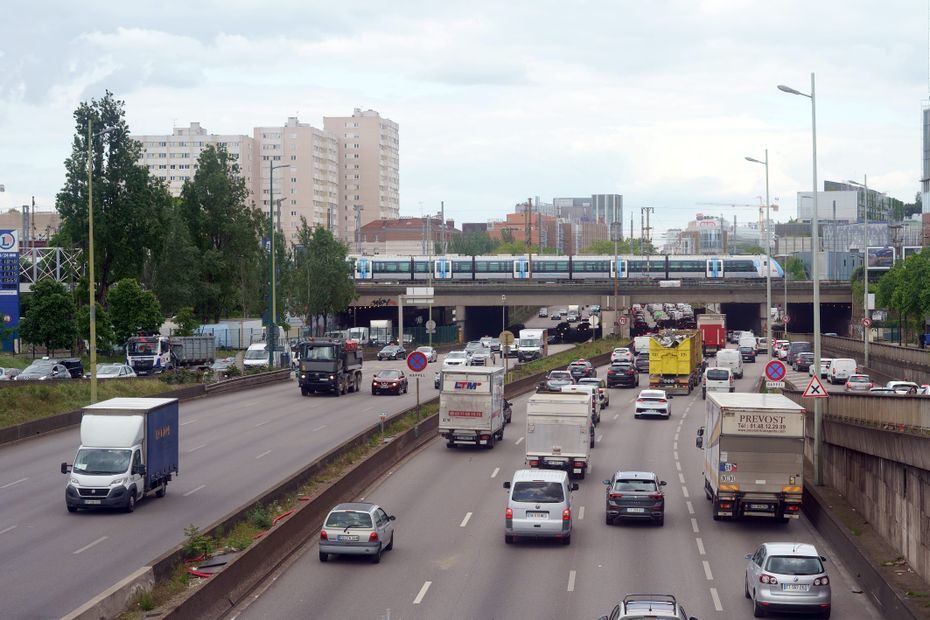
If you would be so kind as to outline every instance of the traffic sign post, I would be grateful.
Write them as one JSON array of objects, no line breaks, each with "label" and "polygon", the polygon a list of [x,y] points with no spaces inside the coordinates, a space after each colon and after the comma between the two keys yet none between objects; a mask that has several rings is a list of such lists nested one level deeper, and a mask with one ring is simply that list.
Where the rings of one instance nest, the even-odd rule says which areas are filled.
[{"label": "traffic sign post", "polygon": [[[408,355],[406,362],[411,376],[416,378],[416,404],[417,426],[420,419],[420,378],[424,375],[424,371],[428,364],[428,359],[425,354],[419,351],[414,351]],[[418,425],[413,433],[418,437]]]},{"label": "traffic sign post", "polygon": [[802,395],[803,398],[828,398],[829,395],[818,374],[814,374],[811,378],[810,382]]},{"label": "traffic sign post", "polygon": [[430,319],[425,324],[425,328],[427,333],[429,334],[433,334],[435,333],[436,323],[434,320]]},{"label": "traffic sign post", "polygon": [[627,317],[625,316],[620,316],[618,320],[618,321],[621,326],[626,325],[627,321]]},{"label": "traffic sign post", "polygon": [[867,328],[871,327],[872,323],[872,321],[869,317],[864,317],[861,321],[862,326],[863,326]]},{"label": "traffic sign post", "polygon": [[773,389],[780,389],[785,387],[784,379],[787,373],[787,368],[784,362],[780,360],[771,360],[766,365],[764,369],[764,373],[767,380],[766,387]]},{"label": "traffic sign post", "polygon": [[498,337],[502,345],[501,349],[502,357],[504,358],[505,378],[505,384],[506,382],[509,370],[509,362],[507,354],[509,347],[513,345],[515,338],[513,333],[507,330],[503,330]]}]

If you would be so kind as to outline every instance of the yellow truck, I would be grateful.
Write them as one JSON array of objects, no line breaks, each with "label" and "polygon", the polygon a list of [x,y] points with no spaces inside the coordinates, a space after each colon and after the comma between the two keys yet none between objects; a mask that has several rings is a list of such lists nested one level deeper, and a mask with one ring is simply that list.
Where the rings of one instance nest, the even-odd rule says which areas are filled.
[{"label": "yellow truck", "polygon": [[662,389],[671,394],[690,394],[691,389],[699,385],[704,367],[701,332],[697,330],[666,330],[651,337],[649,345],[650,388]]}]

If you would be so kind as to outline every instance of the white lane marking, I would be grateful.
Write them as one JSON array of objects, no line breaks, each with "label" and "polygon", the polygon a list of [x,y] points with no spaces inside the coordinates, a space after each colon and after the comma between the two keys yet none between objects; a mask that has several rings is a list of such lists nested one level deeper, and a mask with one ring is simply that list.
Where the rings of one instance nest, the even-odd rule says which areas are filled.
[{"label": "white lane marking", "polygon": [[521,436],[515,441],[515,445],[519,445],[520,444],[524,441],[524,437]]},{"label": "white lane marking", "polygon": [[575,569],[569,572],[569,577],[568,581],[567,590],[569,592],[573,592],[575,587],[576,573]]},{"label": "white lane marking", "polygon": [[496,477],[500,471],[500,467],[495,467],[490,477],[492,478],[492,479]]},{"label": "white lane marking", "polygon": [[1,535],[10,531],[16,528],[17,527],[16,525],[12,525],[2,530],[0,530],[0,535]]},{"label": "white lane marking", "polygon": [[264,452],[255,457],[256,459],[257,460],[262,458],[265,456],[266,456],[272,452],[272,450],[268,450]]},{"label": "white lane marking", "polygon": [[271,422],[271,419],[258,423],[254,425],[255,428],[260,427]]},{"label": "white lane marking", "polygon": [[683,495],[685,498],[689,498],[689,494],[688,489],[684,486],[682,486],[682,491]]},{"label": "white lane marking", "polygon": [[698,537],[696,539],[695,538],[699,553],[702,556],[706,554],[702,538]]},{"label": "white lane marking", "polygon": [[207,444],[201,444],[187,451],[188,454],[203,448],[207,446]]},{"label": "white lane marking", "polygon": [[723,610],[719,595],[716,588],[712,587],[711,586],[710,591],[714,604],[715,610],[719,612]]},{"label": "white lane marking", "polygon": [[202,489],[207,485],[203,484],[183,494],[184,498],[191,495],[197,492]]},{"label": "white lane marking", "polygon": [[311,432],[318,432],[326,428],[326,425],[322,425],[311,430]]},{"label": "white lane marking", "polygon": [[473,513],[471,512],[467,512],[464,518],[460,524],[460,527],[465,528],[468,523]]},{"label": "white lane marking", "polygon": [[179,426],[183,426],[191,424],[197,422],[197,419],[192,419],[190,420],[189,420],[182,422],[179,423]]},{"label": "white lane marking", "polygon": [[73,552],[74,555],[79,554],[104,541],[108,539],[108,536],[104,536]]},{"label": "white lane marking", "polygon": [[704,560],[702,562],[705,575],[708,581],[713,581],[713,576],[711,570],[710,565],[708,561]]},{"label": "white lane marking", "polygon": [[699,531],[698,523],[696,519],[691,517],[690,522],[691,520],[692,529],[694,533],[698,533]]},{"label": "white lane marking", "polygon": [[695,514],[694,510],[693,505],[690,501],[686,501],[686,506],[688,510],[689,514]]},{"label": "white lane marking", "polygon": [[600,443],[603,438],[603,434],[598,434],[596,438],[596,442]]},{"label": "white lane marking", "polygon": [[683,484],[685,483],[685,479],[682,473],[679,472],[678,476],[679,476],[680,483]]},{"label": "white lane marking", "polygon": [[677,440],[673,442],[673,450],[677,451],[678,447],[678,442]]},{"label": "white lane marking", "polygon": [[677,431],[674,436],[674,441],[678,442],[679,434]]},{"label": "white lane marking", "polygon": [[26,481],[30,478],[26,477],[25,477],[10,483],[5,484],[1,486],[0,485],[0,489],[5,489],[21,483]]},{"label": "white lane marking", "polygon": [[676,468],[680,473],[682,470],[680,462],[677,460],[675,462]]},{"label": "white lane marking", "polygon": [[425,581],[419,592],[413,602],[414,605],[419,605],[422,601],[430,587],[432,582],[430,581]]},{"label": "white lane marking", "polygon": [[614,414],[613,419],[613,420],[617,420],[619,418],[619,414]]},{"label": "white lane marking", "polygon": [[581,506],[579,510],[578,520],[583,520],[585,511],[585,506]]},{"label": "white lane marking", "polygon": [[679,460],[679,456],[677,450],[677,448],[674,452],[673,450],[673,456],[674,460],[678,461]]}]

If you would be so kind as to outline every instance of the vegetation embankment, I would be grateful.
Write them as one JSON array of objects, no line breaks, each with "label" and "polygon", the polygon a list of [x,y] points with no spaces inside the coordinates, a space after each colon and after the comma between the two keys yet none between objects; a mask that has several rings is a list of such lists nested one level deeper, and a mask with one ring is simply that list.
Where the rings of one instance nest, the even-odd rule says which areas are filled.
[{"label": "vegetation embankment", "polygon": [[616,347],[623,346],[628,341],[612,338],[606,338],[581,344],[571,349],[554,354],[547,357],[517,366],[508,372],[508,382],[515,381],[537,373],[544,372],[555,369],[561,369],[566,367],[573,361],[580,358],[588,358],[612,351]]}]

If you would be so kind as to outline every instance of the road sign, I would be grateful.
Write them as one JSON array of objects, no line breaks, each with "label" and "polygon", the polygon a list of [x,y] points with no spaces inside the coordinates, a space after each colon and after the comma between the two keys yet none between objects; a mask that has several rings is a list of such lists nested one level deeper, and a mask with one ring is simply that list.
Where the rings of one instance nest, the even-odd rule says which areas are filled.
[{"label": "road sign", "polygon": [[829,396],[825,387],[821,381],[818,375],[813,375],[807,387],[802,395],[805,398],[828,398]]},{"label": "road sign", "polygon": [[787,370],[785,363],[779,360],[770,360],[764,368],[766,379],[771,382],[782,382],[786,376]]},{"label": "road sign", "polygon": [[865,318],[861,319],[861,324],[865,327],[870,327],[872,324],[872,320],[867,317],[863,317]]},{"label": "road sign", "polygon": [[436,323],[434,320],[430,319],[425,324],[426,329],[429,330],[434,330],[436,327]]},{"label": "road sign", "polygon": [[790,321],[790,317],[787,315],[783,315],[782,318],[782,322],[785,323],[789,323]]},{"label": "road sign", "polygon": [[506,330],[501,332],[498,338],[501,342],[502,345],[509,346],[513,344],[515,339],[514,334],[511,332]]},{"label": "road sign", "polygon": [[625,316],[620,316],[618,320],[620,325],[625,325],[627,322],[627,317]]},{"label": "road sign", "polygon": [[428,359],[425,354],[419,351],[412,351],[407,357],[407,365],[409,370],[413,373],[420,373],[427,367]]}]

